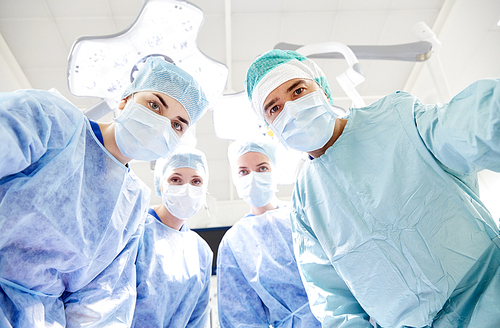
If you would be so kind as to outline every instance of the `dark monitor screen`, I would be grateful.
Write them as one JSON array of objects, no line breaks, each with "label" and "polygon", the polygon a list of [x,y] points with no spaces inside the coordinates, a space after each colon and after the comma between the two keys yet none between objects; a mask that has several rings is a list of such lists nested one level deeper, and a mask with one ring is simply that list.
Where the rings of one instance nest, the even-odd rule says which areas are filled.
[{"label": "dark monitor screen", "polygon": [[191,229],[200,235],[209,245],[213,253],[212,271],[212,275],[216,275],[217,257],[218,248],[223,236],[226,232],[232,226],[226,226],[222,227],[204,228],[195,229]]}]

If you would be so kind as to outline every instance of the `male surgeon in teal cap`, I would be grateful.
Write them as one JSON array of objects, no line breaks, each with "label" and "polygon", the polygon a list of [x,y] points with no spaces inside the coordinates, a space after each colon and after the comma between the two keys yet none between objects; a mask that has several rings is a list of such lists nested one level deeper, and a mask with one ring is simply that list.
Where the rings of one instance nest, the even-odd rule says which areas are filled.
[{"label": "male surgeon in teal cap", "polygon": [[130,169],[127,163],[131,160],[153,160],[167,156],[174,150],[183,134],[205,111],[208,104],[200,87],[191,76],[179,68],[158,57],[151,57],[143,65],[132,84],[126,90],[118,107],[123,113],[111,123],[99,123],[88,120],[76,107],[58,95],[41,90],[22,90],[0,95],[0,327],[130,327],[136,300],[136,273],[135,262],[137,249],[150,199],[150,190]]},{"label": "male surgeon in teal cap", "polygon": [[272,50],[256,59],[246,73],[246,90],[254,110],[269,126],[285,146],[308,153],[310,160],[304,165],[293,194],[292,225],[294,248],[312,311],[325,327],[371,327],[370,318],[380,327],[500,327],[500,241],[498,227],[479,198],[477,172],[484,169],[500,172],[500,79],[486,79],[475,82],[444,105],[424,105],[416,97],[404,92],[395,92],[364,108],[351,108],[345,117],[338,117],[332,110],[333,100],[325,76],[314,62],[293,51]]}]

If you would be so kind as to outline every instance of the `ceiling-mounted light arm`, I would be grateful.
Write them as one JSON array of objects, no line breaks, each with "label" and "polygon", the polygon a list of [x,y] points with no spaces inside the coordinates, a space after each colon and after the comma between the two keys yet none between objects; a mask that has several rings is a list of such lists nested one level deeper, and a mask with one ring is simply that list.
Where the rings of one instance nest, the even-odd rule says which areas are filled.
[{"label": "ceiling-mounted light arm", "polygon": [[441,47],[441,42],[438,40],[436,35],[430,27],[426,23],[421,21],[414,25],[413,30],[416,35],[423,41],[431,42],[432,46],[432,57],[428,61],[429,69],[436,86],[437,92],[438,90],[439,101],[446,102],[450,100],[452,96],[448,81],[445,75],[441,60],[440,61],[439,51]]},{"label": "ceiling-mounted light arm", "polygon": [[328,42],[324,43],[321,43],[303,46],[296,50],[300,54],[307,56],[324,53],[339,53],[343,55],[349,66],[347,70],[336,77],[337,81],[345,92],[353,102],[353,107],[364,107],[365,105],[364,101],[359,93],[355,88],[358,85],[365,81],[365,78],[357,58],[353,51],[347,45],[337,42]]}]

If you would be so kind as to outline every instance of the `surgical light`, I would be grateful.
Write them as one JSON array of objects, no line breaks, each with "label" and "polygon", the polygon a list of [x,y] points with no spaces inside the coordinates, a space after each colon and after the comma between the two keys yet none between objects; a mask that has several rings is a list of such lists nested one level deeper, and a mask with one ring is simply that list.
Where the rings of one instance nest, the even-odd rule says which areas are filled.
[{"label": "surgical light", "polygon": [[85,112],[92,115],[94,119],[113,108],[112,104],[118,101],[123,91],[132,81],[136,72],[147,58],[151,56],[160,56],[178,66],[193,76],[203,88],[211,107],[218,101],[224,90],[228,75],[228,70],[226,66],[204,55],[197,47],[196,40],[198,32],[203,22],[203,13],[201,9],[184,1],[166,0],[146,0],[138,16],[129,28],[117,34],[95,37],[81,37],[76,40],[70,52],[68,67],[68,82],[70,92],[76,96],[98,97],[104,99],[101,103],[93,107],[100,107],[99,111],[92,113],[92,109]]}]

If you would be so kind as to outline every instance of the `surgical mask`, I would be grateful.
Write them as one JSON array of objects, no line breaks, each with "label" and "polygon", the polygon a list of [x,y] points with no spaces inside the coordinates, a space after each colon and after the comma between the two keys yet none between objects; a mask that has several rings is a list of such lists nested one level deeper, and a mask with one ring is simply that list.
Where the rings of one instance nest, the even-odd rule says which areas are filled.
[{"label": "surgical mask", "polygon": [[205,202],[206,191],[203,187],[195,186],[188,183],[181,185],[172,185],[166,184],[162,196],[163,203],[171,214],[180,219],[186,219],[195,215],[199,209]]},{"label": "surgical mask", "polygon": [[115,118],[115,137],[117,145],[122,154],[127,157],[138,160],[148,161],[155,160],[161,157],[167,157],[181,141],[171,126],[171,121],[166,117],[156,114],[144,106],[135,102],[131,99],[126,104],[122,114],[117,118]]},{"label": "surgical mask", "polygon": [[319,149],[325,145],[332,136],[337,115],[333,111],[322,89],[308,94],[294,101],[290,101],[286,102],[282,110],[270,126],[271,130],[276,134],[278,138],[286,147],[305,152],[313,151]]},{"label": "surgical mask", "polygon": [[271,172],[256,172],[252,171],[247,175],[235,178],[235,183],[239,197],[244,199],[249,204],[255,207],[261,207],[269,204],[274,195],[277,190],[277,184],[275,181]]}]

